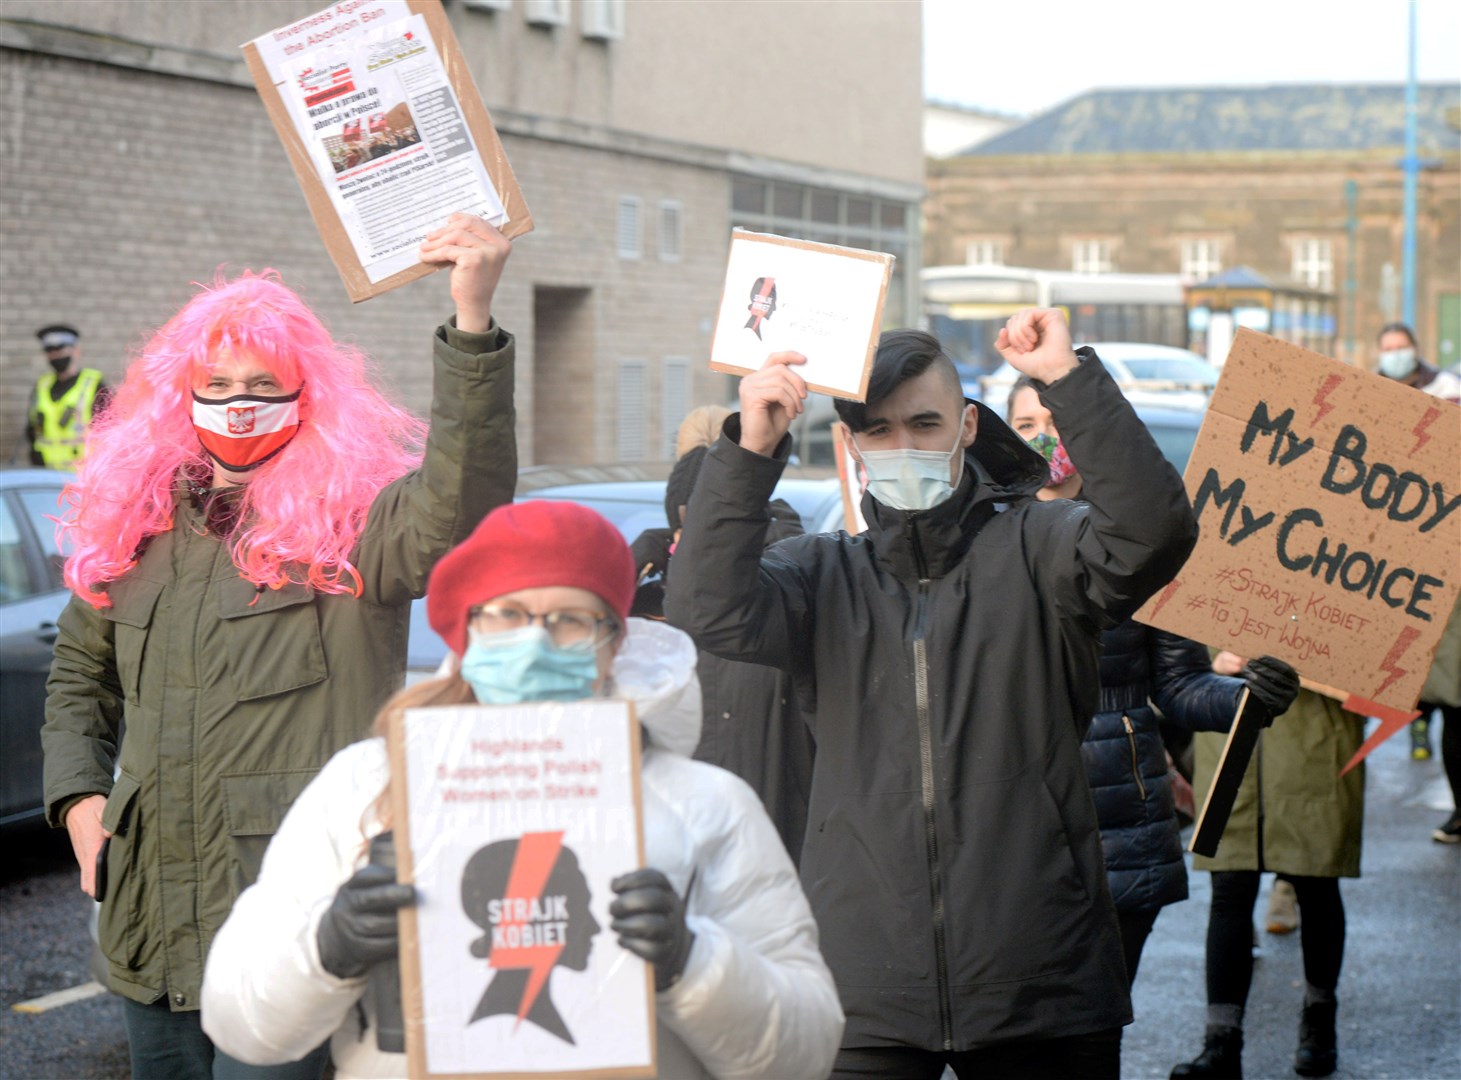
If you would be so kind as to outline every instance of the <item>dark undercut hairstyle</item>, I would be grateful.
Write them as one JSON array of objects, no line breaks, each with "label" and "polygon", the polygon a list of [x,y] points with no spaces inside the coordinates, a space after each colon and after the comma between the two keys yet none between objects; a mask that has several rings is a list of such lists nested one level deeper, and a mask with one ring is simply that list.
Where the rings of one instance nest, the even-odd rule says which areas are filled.
[{"label": "dark undercut hairstyle", "polygon": [[921,375],[932,367],[941,372],[946,384],[960,402],[964,399],[956,368],[935,337],[927,332],[908,329],[885,331],[880,337],[867,392],[867,404],[839,398],[833,402],[837,415],[855,433],[860,433],[869,427],[869,406],[883,401],[905,382]]}]

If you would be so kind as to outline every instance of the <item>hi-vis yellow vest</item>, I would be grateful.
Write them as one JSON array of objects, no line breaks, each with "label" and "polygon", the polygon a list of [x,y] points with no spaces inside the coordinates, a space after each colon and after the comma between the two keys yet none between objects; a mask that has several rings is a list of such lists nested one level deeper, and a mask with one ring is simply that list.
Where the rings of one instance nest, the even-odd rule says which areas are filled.
[{"label": "hi-vis yellow vest", "polygon": [[52,400],[51,391],[58,377],[53,373],[47,373],[38,381],[31,410],[31,423],[37,434],[33,445],[46,467],[58,469],[73,469],[83,454],[85,433],[91,422],[96,395],[102,381],[102,372],[88,368],[81,371],[75,382],[59,400]]}]

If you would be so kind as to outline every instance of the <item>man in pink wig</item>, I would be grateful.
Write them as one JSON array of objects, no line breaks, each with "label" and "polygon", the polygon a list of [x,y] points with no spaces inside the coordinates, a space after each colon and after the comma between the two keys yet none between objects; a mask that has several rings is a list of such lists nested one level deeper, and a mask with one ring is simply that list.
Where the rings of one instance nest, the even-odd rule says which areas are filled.
[{"label": "man in pink wig", "polygon": [[88,455],[67,494],[68,584],[75,594],[59,620],[43,730],[46,816],[70,833],[84,891],[101,901],[99,935],[113,989],[124,998],[134,1076],[319,1077],[328,1056],[319,1052],[293,1064],[258,1071],[217,1053],[199,1024],[200,983],[212,936],[259,869],[266,846],[292,801],[336,751],[364,736],[376,710],[402,681],[410,602],[423,593],[431,567],[493,508],[511,500],[516,480],[512,339],[492,318],[490,305],[511,244],[490,224],[457,214],[424,241],[421,260],[448,266],[456,315],[434,334],[434,394],[429,427],[386,400],[367,375],[364,355],[335,341],[301,300],[268,271],[205,287],[148,342],[93,431]]}]

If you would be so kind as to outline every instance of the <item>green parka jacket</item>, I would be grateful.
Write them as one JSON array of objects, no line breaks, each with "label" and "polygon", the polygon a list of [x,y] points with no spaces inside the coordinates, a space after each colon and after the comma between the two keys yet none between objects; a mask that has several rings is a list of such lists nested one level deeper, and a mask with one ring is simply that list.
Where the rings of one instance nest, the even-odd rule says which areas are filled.
[{"label": "green parka jacket", "polygon": [[[1336,700],[1302,689],[1291,708],[1262,733],[1214,857],[1195,856],[1193,866],[1200,870],[1257,870],[1318,877],[1359,877],[1360,871],[1365,771],[1362,763],[1343,777],[1338,774],[1364,741],[1364,718],[1343,709]],[[1198,807],[1204,803],[1227,737],[1220,733],[1199,732],[1194,735],[1194,793]]]},{"label": "green parka jacket", "polygon": [[318,594],[301,585],[260,590],[240,576],[225,544],[207,531],[201,510],[180,490],[173,529],[150,539],[135,568],[107,588],[112,605],[101,611],[74,596],[59,619],[43,729],[46,814],[54,826],[75,796],[109,792],[102,823],[111,832],[99,932],[115,992],[147,1004],[166,996],[173,1011],[197,1010],[206,954],[237,896],[256,876],[267,844],[296,796],[336,751],[366,736],[379,705],[402,684],[411,600],[423,594],[431,567],[493,508],[512,499],[516,481],[512,338],[494,324],[484,335],[437,329],[430,431],[422,467],[381,489],[350,559],[363,579],[363,596]]}]

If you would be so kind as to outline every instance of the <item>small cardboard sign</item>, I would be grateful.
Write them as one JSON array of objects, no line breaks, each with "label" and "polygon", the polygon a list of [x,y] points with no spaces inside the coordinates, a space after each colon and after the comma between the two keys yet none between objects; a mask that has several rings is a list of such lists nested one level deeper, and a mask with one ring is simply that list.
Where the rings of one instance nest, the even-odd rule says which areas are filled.
[{"label": "small cardboard sign", "polygon": [[710,369],[744,375],[760,369],[771,352],[796,351],[806,355],[807,363],[795,369],[810,389],[863,402],[881,328],[882,311],[894,261],[893,255],[734,229],[732,234],[726,279],[713,340]]},{"label": "small cardboard sign", "polygon": [[833,423],[832,429],[845,529],[850,535],[858,535],[867,530],[867,525],[862,513],[861,502],[865,487],[862,465],[850,454],[848,440],[841,423]]},{"label": "small cardboard sign", "polygon": [[1252,695],[1245,687],[1240,694],[1234,720],[1229,730],[1217,768],[1196,822],[1188,850],[1207,857],[1214,856],[1232,811],[1236,796],[1262,730],[1265,717],[1257,710],[1246,709]]},{"label": "small cardboard sign", "polygon": [[1249,658],[1269,654],[1282,658],[1312,680],[1404,713],[1413,708],[1461,583],[1461,408],[1424,393],[1244,328],[1235,338],[1189,461],[1185,481],[1201,529],[1198,545],[1181,572],[1135,614],[1143,622]]},{"label": "small cardboard sign", "polygon": [[243,57],[306,198],[311,213],[353,303],[366,300],[442,268],[418,261],[416,250],[424,236],[456,212],[472,213],[492,223],[510,239],[532,230],[532,220],[498,136],[473,81],[440,0],[347,0],[273,30],[242,46]]},{"label": "small cardboard sign", "polygon": [[453,706],[413,709],[393,719],[388,732],[398,880],[416,885],[417,903],[401,911],[401,983],[408,1067],[413,1078],[544,1077],[653,1077],[656,1073],[653,972],[645,962],[620,947],[609,929],[610,880],[644,865],[639,776],[640,731],[629,702],[598,700],[506,706]]}]

